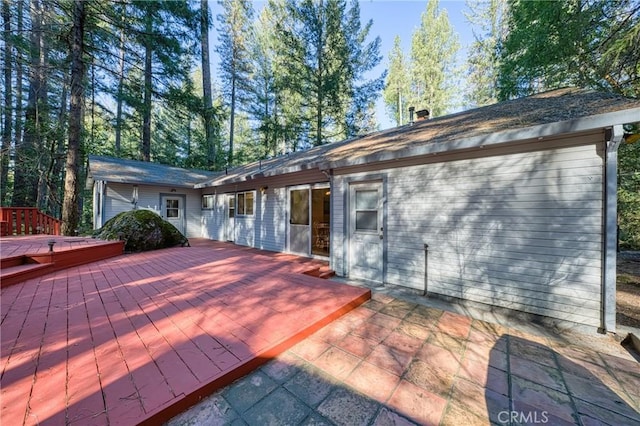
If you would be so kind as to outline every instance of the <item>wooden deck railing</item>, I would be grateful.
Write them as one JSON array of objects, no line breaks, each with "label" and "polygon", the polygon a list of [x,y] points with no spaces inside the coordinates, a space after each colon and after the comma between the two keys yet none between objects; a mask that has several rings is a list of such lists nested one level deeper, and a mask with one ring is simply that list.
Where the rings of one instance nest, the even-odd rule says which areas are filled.
[{"label": "wooden deck railing", "polygon": [[2,207],[0,210],[0,236],[45,234],[54,235],[60,235],[61,229],[61,221],[40,211],[36,208],[24,207]]}]

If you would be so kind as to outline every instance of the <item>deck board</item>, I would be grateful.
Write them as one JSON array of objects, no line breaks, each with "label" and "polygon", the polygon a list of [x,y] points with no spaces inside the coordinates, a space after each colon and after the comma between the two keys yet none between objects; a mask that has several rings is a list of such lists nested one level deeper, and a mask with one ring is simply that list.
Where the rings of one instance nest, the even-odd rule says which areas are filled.
[{"label": "deck board", "polygon": [[52,273],[1,290],[2,328],[1,363],[2,423],[11,424],[77,424],[124,424],[154,423],[168,418],[290,347],[322,326],[368,299],[370,291],[308,276],[302,273],[319,265],[318,261],[240,247],[229,243],[195,240],[192,247],[176,248],[120,256]]}]

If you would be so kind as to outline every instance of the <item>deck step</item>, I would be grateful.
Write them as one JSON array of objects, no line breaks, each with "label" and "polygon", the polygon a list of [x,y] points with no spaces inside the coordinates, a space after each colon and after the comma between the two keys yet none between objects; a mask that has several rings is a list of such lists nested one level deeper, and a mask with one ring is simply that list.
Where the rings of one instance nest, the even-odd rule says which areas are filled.
[{"label": "deck step", "polygon": [[320,267],[314,267],[314,268],[304,271],[303,274],[311,276],[318,277],[320,273]]},{"label": "deck step", "polygon": [[321,273],[317,276],[320,278],[324,279],[328,279],[336,275],[336,272],[333,270],[329,269],[327,270],[319,272]]},{"label": "deck step", "polygon": [[331,270],[328,266],[318,266],[311,269],[304,271],[303,274],[324,279],[328,279],[336,275],[335,271]]},{"label": "deck step", "polygon": [[115,241],[98,245],[84,246],[67,250],[23,255],[2,259],[0,271],[0,288],[6,287],[53,272],[89,263],[109,258],[123,254],[124,246],[124,241]]},{"label": "deck step", "polygon": [[54,270],[54,263],[28,263],[26,262],[22,264],[0,269],[0,287],[3,288],[34,278],[44,275]]}]

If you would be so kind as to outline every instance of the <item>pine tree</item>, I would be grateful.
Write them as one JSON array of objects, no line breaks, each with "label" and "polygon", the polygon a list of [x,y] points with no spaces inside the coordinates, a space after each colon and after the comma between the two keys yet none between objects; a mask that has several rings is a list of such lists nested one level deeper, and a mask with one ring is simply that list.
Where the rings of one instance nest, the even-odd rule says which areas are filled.
[{"label": "pine tree", "polygon": [[509,19],[510,31],[504,43],[501,58],[499,85],[501,99],[524,96],[541,91],[566,86],[586,87],[634,96],[640,96],[640,3],[632,0],[594,0],[588,1],[572,0],[561,2],[542,2],[512,1]]},{"label": "pine tree", "polygon": [[208,0],[201,0],[200,14],[201,16],[200,33],[202,77],[203,95],[203,116],[205,132],[205,141],[207,156],[207,166],[210,168],[215,167],[217,158],[217,146],[215,124],[215,115],[213,107],[212,94],[212,85],[210,65],[209,44],[209,28],[211,27]]},{"label": "pine tree", "polygon": [[474,29],[473,31],[475,40],[469,48],[467,63],[468,72],[467,77],[468,92],[466,97],[468,102],[471,106],[483,106],[498,102],[498,81],[500,61],[500,50],[506,37],[507,29],[508,4],[507,0],[492,0],[488,1],[468,0],[467,5],[469,12],[465,16]]},{"label": "pine tree", "polygon": [[276,49],[277,41],[274,34],[275,26],[274,18],[271,7],[264,7],[255,25],[255,36],[251,52],[252,63],[251,87],[249,93],[250,98],[248,111],[254,124],[254,129],[261,139],[256,143],[261,145],[260,156],[278,155],[277,141],[281,138],[280,120],[281,112],[278,107],[277,100],[279,96],[275,69],[276,65]]},{"label": "pine tree", "polygon": [[348,72],[344,74],[347,98],[345,100],[347,107],[344,128],[346,138],[374,131],[377,127],[375,116],[375,100],[383,89],[386,76],[386,71],[381,75],[371,80],[365,80],[365,74],[379,64],[382,59],[380,52],[381,38],[377,37],[370,42],[366,42],[374,22],[370,20],[363,26],[361,25],[359,1],[352,1],[350,6],[346,13],[343,25],[343,32],[346,37],[346,55],[348,62]]},{"label": "pine tree", "polygon": [[74,235],[79,224],[79,217],[78,194],[80,189],[79,172],[81,158],[80,154],[82,133],[82,105],[84,97],[84,89],[83,80],[85,76],[85,69],[83,56],[85,31],[84,27],[86,15],[84,0],[73,0],[73,23],[71,39],[71,99],[69,123],[69,138],[66,165],[66,170],[62,211],[62,235]]},{"label": "pine tree", "polygon": [[52,12],[44,10],[41,0],[30,0],[31,17],[29,70],[29,84],[28,101],[25,113],[25,122],[24,137],[20,144],[16,144],[15,155],[16,165],[14,177],[14,189],[12,201],[13,206],[35,206],[38,199],[38,183],[41,167],[39,153],[43,152],[44,141],[48,126],[49,103],[48,98],[48,77],[50,73],[48,66],[48,48],[49,39],[45,34],[44,14]]},{"label": "pine tree", "polygon": [[452,105],[454,89],[456,55],[459,49],[458,37],[451,26],[446,11],[439,9],[438,0],[429,0],[427,7],[421,18],[421,25],[414,33],[412,37],[411,57],[412,61],[411,84],[412,95],[411,104],[418,109],[427,108],[433,116],[438,116],[447,111]]},{"label": "pine tree", "polygon": [[12,65],[13,61],[12,48],[11,16],[9,0],[3,0],[2,7],[4,46],[3,54],[4,64],[4,101],[2,137],[0,156],[0,205],[6,205],[7,199],[7,184],[12,132],[13,89],[12,84]]},{"label": "pine tree", "polygon": [[407,111],[408,107],[407,102],[410,96],[409,85],[408,65],[403,50],[402,50],[400,37],[396,36],[394,40],[394,46],[389,55],[389,70],[383,95],[388,115],[393,118],[398,126],[408,123]]},{"label": "pine tree", "polygon": [[230,112],[228,164],[233,166],[234,136],[234,129],[236,109],[239,104],[243,109],[246,97],[249,76],[251,72],[251,66],[249,54],[252,37],[252,22],[253,10],[251,4],[248,0],[222,0],[220,4],[224,12],[218,15],[219,25],[218,29],[219,37],[219,44],[217,50],[220,55],[220,70],[225,89],[224,93]]},{"label": "pine tree", "polygon": [[302,144],[315,146],[341,139],[359,132],[362,124],[369,122],[366,118],[373,99],[382,88],[383,79],[379,78],[369,81],[364,80],[364,73],[379,63],[379,38],[370,43],[366,41],[372,22],[361,28],[359,20],[359,6],[354,0],[348,9],[345,0],[298,1],[287,0],[282,8],[284,12],[277,21],[277,37],[281,43],[279,61],[288,65],[280,70],[288,85],[287,98],[299,103],[298,118]]}]

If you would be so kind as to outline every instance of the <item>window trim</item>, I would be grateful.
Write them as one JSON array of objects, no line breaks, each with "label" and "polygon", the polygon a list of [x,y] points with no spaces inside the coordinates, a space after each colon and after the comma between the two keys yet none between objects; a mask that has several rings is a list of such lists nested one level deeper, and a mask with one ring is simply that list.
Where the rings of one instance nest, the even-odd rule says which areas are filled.
[{"label": "window trim", "polygon": [[[204,210],[211,210],[215,208],[215,194],[203,194],[201,198],[201,209]],[[205,199],[207,200],[211,200],[210,206],[205,206]]]},{"label": "window trim", "polygon": [[[256,191],[244,191],[236,193],[235,210],[235,217],[254,217],[255,213]],[[250,209],[248,209],[247,198],[247,194],[251,195]],[[243,200],[241,209],[240,196]],[[250,210],[250,213],[247,211]]]}]

